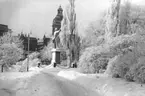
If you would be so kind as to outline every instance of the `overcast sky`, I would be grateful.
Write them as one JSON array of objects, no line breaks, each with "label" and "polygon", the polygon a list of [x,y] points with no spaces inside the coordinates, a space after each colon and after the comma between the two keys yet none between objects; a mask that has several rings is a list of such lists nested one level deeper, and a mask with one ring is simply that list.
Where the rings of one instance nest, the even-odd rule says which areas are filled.
[{"label": "overcast sky", "polygon": [[[54,17],[55,17],[57,12],[57,8],[58,8],[61,4],[63,9],[68,3],[68,0],[0,0],[0,24],[5,24],[9,26],[15,33],[19,33],[23,30],[24,34],[25,33],[31,32],[29,31],[32,30],[32,35],[35,36],[42,38],[44,34],[48,35],[51,33],[52,27],[52,21]],[[108,8],[109,4],[109,0],[76,0],[76,8],[77,18],[79,26],[80,32],[83,33],[82,31],[88,23],[99,18],[100,18],[100,14],[106,9]],[[131,0],[133,3],[138,4],[145,4],[144,0]]]}]

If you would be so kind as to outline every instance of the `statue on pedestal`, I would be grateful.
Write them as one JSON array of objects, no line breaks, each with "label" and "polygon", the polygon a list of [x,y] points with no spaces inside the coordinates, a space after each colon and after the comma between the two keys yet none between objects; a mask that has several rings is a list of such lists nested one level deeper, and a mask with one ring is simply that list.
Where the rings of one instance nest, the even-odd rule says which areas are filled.
[{"label": "statue on pedestal", "polygon": [[56,67],[57,64],[60,64],[60,52],[59,47],[60,41],[59,34],[61,31],[61,22],[63,18],[63,11],[61,7],[61,5],[58,10],[58,12],[56,16],[53,20],[52,29],[52,34],[53,38],[52,39],[54,46],[54,48],[52,50],[52,58],[51,65],[54,67]]}]

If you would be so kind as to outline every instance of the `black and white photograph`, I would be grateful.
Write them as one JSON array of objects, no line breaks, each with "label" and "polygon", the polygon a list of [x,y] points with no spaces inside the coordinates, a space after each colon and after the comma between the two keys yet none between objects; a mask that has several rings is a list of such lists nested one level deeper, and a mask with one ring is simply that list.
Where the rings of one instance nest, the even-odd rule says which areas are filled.
[{"label": "black and white photograph", "polygon": [[145,96],[145,0],[0,0],[0,96]]}]

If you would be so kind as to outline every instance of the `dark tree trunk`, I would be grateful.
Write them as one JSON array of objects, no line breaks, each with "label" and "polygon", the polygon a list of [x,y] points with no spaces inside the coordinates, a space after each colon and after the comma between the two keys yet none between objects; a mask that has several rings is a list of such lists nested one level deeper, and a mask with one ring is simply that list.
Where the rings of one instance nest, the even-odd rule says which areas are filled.
[{"label": "dark tree trunk", "polygon": [[4,72],[4,65],[5,64],[1,65],[1,72]]},{"label": "dark tree trunk", "polygon": [[79,46],[80,48],[79,42],[80,44],[79,36],[76,34],[70,34],[69,39],[69,57],[68,55],[69,59],[69,67],[72,67],[72,63],[76,63],[79,59],[79,51],[80,53]]}]

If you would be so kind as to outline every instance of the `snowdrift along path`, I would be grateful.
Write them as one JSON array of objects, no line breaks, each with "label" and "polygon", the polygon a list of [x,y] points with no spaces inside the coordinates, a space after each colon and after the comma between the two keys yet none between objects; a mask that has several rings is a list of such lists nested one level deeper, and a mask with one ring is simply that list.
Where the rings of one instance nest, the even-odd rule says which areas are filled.
[{"label": "snowdrift along path", "polygon": [[4,80],[0,79],[0,96],[101,96],[96,93],[96,92],[86,88],[73,81],[68,80],[58,76],[55,76],[55,75],[48,72],[41,71],[41,72],[32,76],[26,78],[22,78],[10,79],[6,79]]}]

